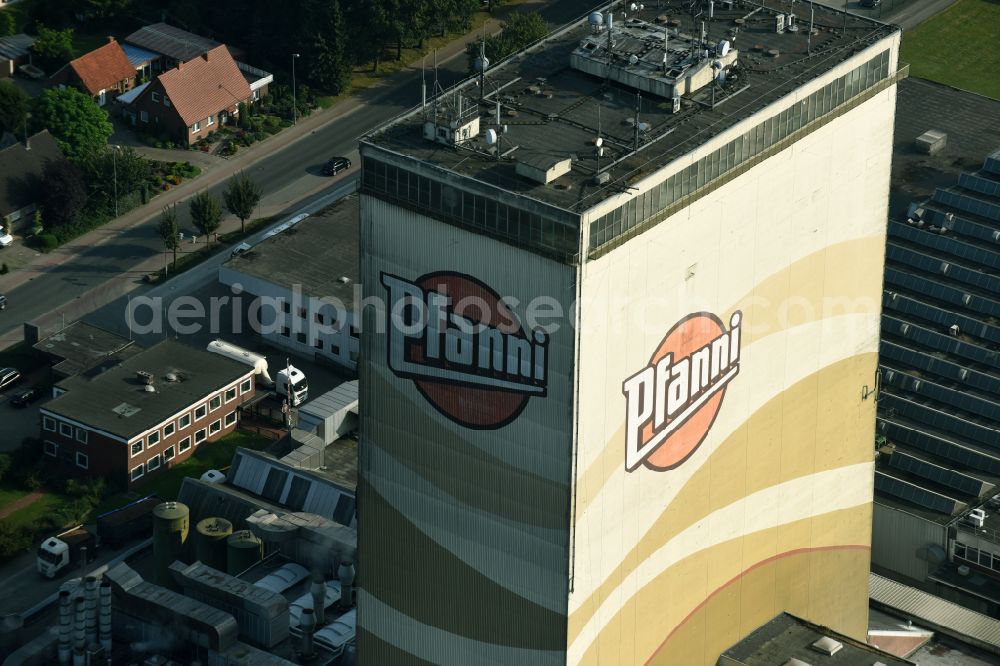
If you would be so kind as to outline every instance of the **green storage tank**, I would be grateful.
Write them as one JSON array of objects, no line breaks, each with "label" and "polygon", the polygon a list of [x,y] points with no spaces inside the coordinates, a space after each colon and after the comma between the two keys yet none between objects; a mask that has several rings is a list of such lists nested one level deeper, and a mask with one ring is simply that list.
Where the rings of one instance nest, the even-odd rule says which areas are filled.
[{"label": "green storage tank", "polygon": [[227,540],[227,573],[235,576],[254,565],[262,559],[263,547],[262,541],[247,529],[233,533]]},{"label": "green storage tank", "polygon": [[175,560],[183,558],[189,531],[189,509],[185,504],[178,502],[165,502],[158,505],[153,511],[153,536],[155,576],[156,583],[162,586],[173,588],[174,584],[169,574],[169,567]]},{"label": "green storage tank", "polygon": [[221,571],[225,571],[227,567],[227,551],[226,540],[233,534],[233,527],[231,521],[218,517],[209,517],[198,522],[196,526],[195,545],[196,559],[209,566]]}]

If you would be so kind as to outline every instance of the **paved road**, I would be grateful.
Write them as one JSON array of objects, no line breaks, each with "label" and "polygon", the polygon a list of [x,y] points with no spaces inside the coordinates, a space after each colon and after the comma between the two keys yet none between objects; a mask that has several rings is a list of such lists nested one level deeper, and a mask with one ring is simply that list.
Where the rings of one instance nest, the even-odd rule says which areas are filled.
[{"label": "paved road", "polygon": [[[104,284],[119,294],[126,287],[118,281],[134,285],[140,276],[133,268],[157,255],[162,255],[162,243],[155,231],[156,220],[152,219],[121,233],[118,237],[91,248],[82,247],[77,257],[6,293],[11,304],[0,318],[0,341],[20,340],[20,325],[51,312]],[[378,88],[362,92],[360,96],[367,102],[357,110],[318,129],[311,136],[258,161],[248,171],[264,190],[262,206],[291,203],[300,199],[303,193],[314,190],[324,180],[318,170],[331,155],[350,155],[356,151],[357,139],[370,129],[414,106],[420,99],[420,76],[416,74],[410,79],[411,84],[388,89]],[[540,11],[551,25],[562,24],[584,13],[590,3],[576,0],[554,0]],[[439,66],[439,81],[446,88],[465,77],[466,58],[462,52]],[[186,203],[177,207],[182,228],[190,228]],[[223,183],[207,191],[221,197]]]}]

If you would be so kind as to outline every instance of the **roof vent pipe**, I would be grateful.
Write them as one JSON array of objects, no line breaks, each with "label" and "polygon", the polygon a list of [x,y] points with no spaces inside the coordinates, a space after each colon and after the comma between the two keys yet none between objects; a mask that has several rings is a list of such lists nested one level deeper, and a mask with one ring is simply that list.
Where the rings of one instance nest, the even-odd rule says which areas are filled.
[{"label": "roof vent pipe", "polygon": [[70,664],[72,651],[71,644],[72,622],[71,618],[72,610],[72,602],[69,590],[63,590],[59,592],[59,622],[58,645],[58,661],[61,666],[67,666]]},{"label": "roof vent pipe", "polygon": [[341,585],[341,602],[343,606],[348,607],[353,606],[353,584],[355,577],[355,570],[352,562],[348,560],[343,560],[338,567],[338,578]]},{"label": "roof vent pipe", "polygon": [[318,579],[314,579],[311,584],[311,592],[315,617],[316,626],[321,627],[325,624],[325,609],[326,583],[320,576]]},{"label": "roof vent pipe", "polygon": [[111,599],[111,585],[110,581],[105,580],[100,584],[99,591],[100,611],[99,620],[100,644],[105,653],[110,655],[112,647],[111,620],[112,616]]},{"label": "roof vent pipe", "polygon": [[316,624],[313,609],[303,609],[300,619],[300,628],[302,632],[302,638],[301,657],[310,659],[313,655],[313,635]]},{"label": "roof vent pipe", "polygon": [[75,601],[74,635],[73,648],[73,666],[85,666],[86,657],[85,650],[86,635],[85,630],[85,602],[83,598],[77,597]]},{"label": "roof vent pipe", "polygon": [[90,575],[85,578],[85,595],[86,603],[85,607],[86,611],[85,619],[86,637],[86,646],[88,650],[96,649],[98,636],[97,629],[97,580],[95,576]]}]

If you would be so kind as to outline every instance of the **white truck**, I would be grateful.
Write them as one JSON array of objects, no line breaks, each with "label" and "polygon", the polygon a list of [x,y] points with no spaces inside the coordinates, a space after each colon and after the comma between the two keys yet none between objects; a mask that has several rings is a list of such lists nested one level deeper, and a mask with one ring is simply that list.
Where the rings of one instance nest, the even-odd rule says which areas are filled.
[{"label": "white truck", "polygon": [[52,579],[60,572],[70,566],[78,564],[85,555],[87,562],[94,560],[96,539],[92,533],[81,525],[67,530],[59,534],[44,540],[37,550],[37,570],[42,576]]},{"label": "white truck", "polygon": [[[308,384],[304,373],[300,370],[289,364],[277,373],[276,380],[272,380],[268,372],[268,362],[264,356],[250,351],[231,343],[220,340],[214,340],[208,344],[207,350],[248,365],[255,369],[259,384],[271,389],[279,396],[288,396],[291,406],[298,406],[308,399]],[[291,391],[287,388],[291,385]]]}]

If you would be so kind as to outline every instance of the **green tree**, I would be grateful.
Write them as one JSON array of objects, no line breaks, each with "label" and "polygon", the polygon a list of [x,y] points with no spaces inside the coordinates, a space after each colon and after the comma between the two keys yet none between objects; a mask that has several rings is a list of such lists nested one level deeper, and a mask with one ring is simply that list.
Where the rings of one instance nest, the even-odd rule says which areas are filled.
[{"label": "green tree", "polygon": [[[25,125],[29,106],[29,98],[22,89],[9,80],[0,80],[0,130],[6,130],[16,134],[22,133]],[[0,12],[1,15],[10,12]]]},{"label": "green tree", "polygon": [[177,253],[180,244],[179,237],[180,231],[175,206],[164,207],[158,224],[158,234],[163,241],[166,250],[172,252],[173,256],[173,266],[176,270]]},{"label": "green tree", "polygon": [[87,182],[91,185],[91,190],[106,200],[114,196],[124,197],[140,190],[146,183],[151,171],[151,163],[129,146],[114,147],[107,146],[92,153],[83,164]]},{"label": "green tree", "polygon": [[[515,53],[546,36],[548,32],[548,26],[542,17],[536,12],[515,13],[505,22],[502,30],[499,34],[486,37],[485,42],[485,51],[488,61],[494,64]],[[482,46],[481,39],[467,44],[467,55],[470,72],[474,69],[475,60],[479,57]]]},{"label": "green tree", "polygon": [[206,191],[202,191],[194,196],[190,203],[190,213],[192,222],[201,234],[210,237],[219,227],[221,223],[222,211],[218,199]]},{"label": "green tree", "polygon": [[51,29],[40,25],[37,30],[38,34],[31,48],[41,67],[51,73],[74,58],[75,54],[73,46],[73,28],[68,28],[61,30]]},{"label": "green tree", "polygon": [[85,5],[85,11],[88,18],[95,19],[104,19],[120,17],[131,8],[131,0],[86,0]]},{"label": "green tree", "polygon": [[41,203],[45,218],[51,228],[67,224],[73,221],[76,215],[85,205],[87,198],[86,190],[81,171],[75,164],[65,160],[53,160],[47,162],[43,170],[43,183]]},{"label": "green tree", "polygon": [[105,147],[113,129],[106,112],[95,104],[86,94],[74,88],[49,88],[36,100],[32,115],[32,120],[35,130],[46,128],[51,132],[64,154],[72,160],[84,160]]},{"label": "green tree", "polygon": [[16,30],[16,22],[12,11],[0,11],[0,36],[7,36],[15,34]]},{"label": "green tree", "polygon": [[307,78],[333,94],[338,94],[346,88],[350,81],[352,66],[349,54],[346,25],[338,0],[331,2],[320,2],[313,12],[306,37],[302,41],[309,46],[304,50]]},{"label": "green tree", "polygon": [[245,232],[245,220],[250,218],[254,210],[259,203],[262,195],[262,190],[245,172],[239,171],[231,178],[228,186],[222,195],[228,211],[241,220],[241,232]]}]

